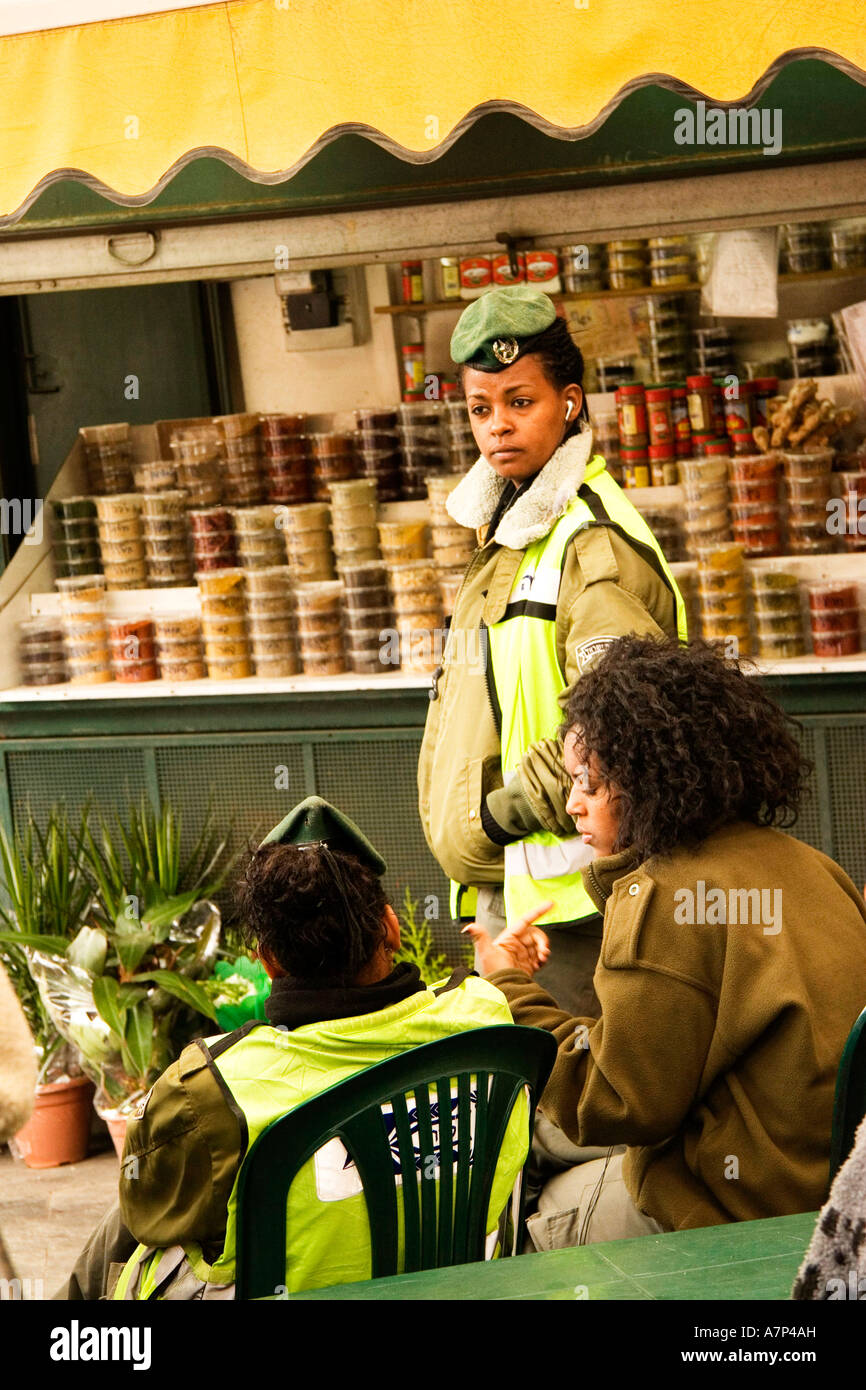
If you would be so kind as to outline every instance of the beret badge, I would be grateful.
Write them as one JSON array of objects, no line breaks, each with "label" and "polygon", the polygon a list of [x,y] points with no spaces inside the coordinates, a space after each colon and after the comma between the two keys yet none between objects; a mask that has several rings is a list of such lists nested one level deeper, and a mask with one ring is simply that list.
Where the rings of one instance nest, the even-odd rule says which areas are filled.
[{"label": "beret badge", "polygon": [[498,338],[492,342],[491,349],[497,360],[504,365],[509,365],[515,361],[519,352],[519,346],[517,340],[511,336],[507,338]]}]

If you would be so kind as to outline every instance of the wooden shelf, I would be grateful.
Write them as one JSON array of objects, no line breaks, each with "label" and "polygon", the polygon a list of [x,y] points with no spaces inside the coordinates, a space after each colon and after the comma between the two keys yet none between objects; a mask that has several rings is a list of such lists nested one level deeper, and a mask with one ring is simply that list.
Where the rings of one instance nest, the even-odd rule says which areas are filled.
[{"label": "wooden shelf", "polygon": [[[681,286],[645,286],[638,289],[615,290],[611,289],[574,292],[555,292],[550,297],[558,301],[568,302],[584,300],[668,296],[700,292],[702,286],[696,282]],[[412,316],[419,317],[431,312],[463,309],[473,300],[453,299],[419,303],[375,306],[375,313],[396,316]],[[866,266],[856,269],[832,269],[818,272],[797,274],[780,274],[777,279],[780,286],[796,285],[851,280],[866,279]]]}]

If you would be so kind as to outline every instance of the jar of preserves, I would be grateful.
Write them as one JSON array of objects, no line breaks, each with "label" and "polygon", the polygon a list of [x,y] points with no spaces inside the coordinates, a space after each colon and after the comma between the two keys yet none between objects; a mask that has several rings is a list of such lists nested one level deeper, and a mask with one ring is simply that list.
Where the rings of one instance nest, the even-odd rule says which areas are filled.
[{"label": "jar of preserves", "polygon": [[492,275],[493,283],[498,286],[511,285],[523,282],[526,278],[526,259],[523,252],[518,252],[515,257],[516,267],[516,272],[512,269],[511,258],[508,253],[499,254],[492,259]]},{"label": "jar of preserves", "polygon": [[645,487],[650,486],[650,472],[648,452],[647,448],[632,448],[622,447],[620,451],[620,459],[622,468],[623,484],[624,488]]},{"label": "jar of preserves", "polygon": [[651,480],[652,486],[669,486],[676,485],[678,476],[674,443],[666,443],[651,444],[648,451],[649,457]]},{"label": "jar of preserves", "polygon": [[424,298],[423,283],[423,267],[421,261],[403,261],[401,265],[402,285],[402,297],[404,303],[422,303]]},{"label": "jar of preserves", "polygon": [[669,388],[656,386],[646,388],[646,404],[650,445],[673,445],[674,438],[671,407],[671,392]]},{"label": "jar of preserves", "polygon": [[423,397],[425,373],[424,352],[423,343],[411,343],[403,346],[402,350],[403,370],[403,398],[411,400]]},{"label": "jar of preserves", "polygon": [[647,410],[644,386],[640,384],[619,386],[615,396],[618,426],[621,449],[641,449],[645,451],[649,442]]},{"label": "jar of preserves", "polygon": [[441,257],[439,261],[440,292],[443,300],[459,299],[461,283],[460,278],[460,263],[457,257]]},{"label": "jar of preserves", "polygon": [[713,402],[714,390],[712,377],[705,375],[688,376],[686,382],[688,415],[691,429],[695,436],[715,436]]},{"label": "jar of preserves", "polygon": [[477,298],[490,287],[492,280],[492,261],[489,255],[462,257],[459,264],[460,282],[460,296],[464,299],[470,299]]}]

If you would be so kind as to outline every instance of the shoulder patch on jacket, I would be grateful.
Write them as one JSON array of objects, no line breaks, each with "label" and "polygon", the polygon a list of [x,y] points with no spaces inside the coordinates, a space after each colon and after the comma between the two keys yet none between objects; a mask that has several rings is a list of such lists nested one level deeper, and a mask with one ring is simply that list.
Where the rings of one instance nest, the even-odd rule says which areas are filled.
[{"label": "shoulder patch on jacket", "polygon": [[612,635],[605,635],[592,638],[578,646],[575,652],[575,656],[580,674],[608,647],[618,639]]}]

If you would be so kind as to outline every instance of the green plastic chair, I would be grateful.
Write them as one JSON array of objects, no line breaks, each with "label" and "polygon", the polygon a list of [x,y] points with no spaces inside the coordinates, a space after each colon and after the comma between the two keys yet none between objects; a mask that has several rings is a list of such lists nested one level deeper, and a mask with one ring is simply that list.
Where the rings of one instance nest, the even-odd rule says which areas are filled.
[{"label": "green plastic chair", "polygon": [[[523,1087],[529,1087],[529,1132],[531,1136],[536,1103],[557,1056],[555,1038],[540,1029],[505,1025],[471,1030],[410,1050],[347,1079],[271,1123],[248,1152],[240,1172],[238,1189],[236,1299],[268,1297],[286,1281],[286,1202],[292,1180],[314,1153],[337,1135],[358,1168],[370,1223],[373,1279],[401,1272],[398,1239],[398,1193],[402,1194],[404,1222],[403,1269],[407,1272],[481,1260],[485,1257],[486,1223],[495,1168],[512,1109]],[[435,1154],[433,1106],[453,1116],[452,1082],[456,1078],[457,1101],[453,1127],[440,1126],[437,1182],[395,1181],[391,1142],[381,1108],[391,1106],[402,1174],[416,1175],[418,1154]],[[524,1166],[512,1252],[520,1252],[523,1240]],[[414,1095],[419,1149],[413,1144],[407,1094]],[[470,1130],[470,1115],[474,1115],[474,1137]]]},{"label": "green plastic chair", "polygon": [[832,1125],[830,1159],[830,1182],[831,1186],[838,1170],[853,1148],[856,1130],[866,1114],[866,1008],[855,1022],[848,1036],[837,1074]]}]

